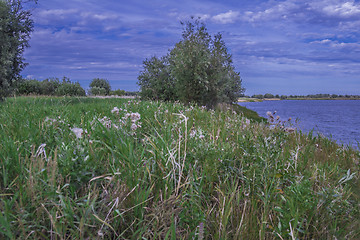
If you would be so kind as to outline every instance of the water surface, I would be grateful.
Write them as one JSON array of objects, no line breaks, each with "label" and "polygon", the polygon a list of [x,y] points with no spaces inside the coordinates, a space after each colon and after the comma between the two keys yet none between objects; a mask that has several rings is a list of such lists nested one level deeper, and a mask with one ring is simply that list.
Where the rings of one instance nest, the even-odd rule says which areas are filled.
[{"label": "water surface", "polygon": [[335,140],[340,144],[351,145],[354,147],[359,147],[358,144],[360,141],[360,100],[282,100],[280,101],[246,102],[239,103],[239,105],[244,106],[257,112],[259,115],[267,118],[266,112],[269,111],[273,112],[277,110],[277,114],[282,118],[280,119],[287,120],[290,116],[293,120],[291,121],[295,124],[295,119],[299,120],[295,127],[307,132],[312,131],[316,133],[320,133]]}]

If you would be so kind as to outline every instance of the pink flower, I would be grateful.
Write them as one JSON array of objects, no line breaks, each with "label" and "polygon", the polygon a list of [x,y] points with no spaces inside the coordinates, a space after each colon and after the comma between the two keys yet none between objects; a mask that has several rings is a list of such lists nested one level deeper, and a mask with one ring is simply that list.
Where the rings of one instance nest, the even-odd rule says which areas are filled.
[{"label": "pink flower", "polygon": [[140,120],[140,114],[138,113],[131,113],[130,116],[130,120],[131,118],[132,122],[136,122],[136,121]]}]

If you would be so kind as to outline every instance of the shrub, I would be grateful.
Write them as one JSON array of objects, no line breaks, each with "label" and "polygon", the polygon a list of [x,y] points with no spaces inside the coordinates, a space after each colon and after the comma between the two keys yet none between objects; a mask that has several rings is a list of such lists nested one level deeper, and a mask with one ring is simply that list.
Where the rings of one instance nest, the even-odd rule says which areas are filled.
[{"label": "shrub", "polygon": [[85,90],[81,87],[79,83],[73,83],[63,82],[56,90],[55,94],[59,96],[86,96]]},{"label": "shrub", "polygon": [[31,94],[36,95],[46,95],[69,96],[86,96],[85,90],[81,87],[79,83],[72,83],[69,78],[64,77],[61,84],[58,78],[52,78],[46,79],[42,81],[34,80],[25,80],[18,84],[17,89],[17,93],[21,95],[27,95]]},{"label": "shrub", "polygon": [[143,61],[144,69],[138,78],[139,80],[138,84],[140,85],[141,89],[140,95],[142,99],[162,100],[166,101],[171,100],[176,100],[177,98],[176,92],[174,87],[175,79],[171,77],[170,70],[170,66],[168,60],[168,56],[160,58],[154,56],[151,58]]},{"label": "shrub", "polygon": [[107,91],[103,88],[97,87],[92,87],[90,90],[91,95],[95,95],[100,96],[107,95],[106,92]]},{"label": "shrub", "polygon": [[60,85],[59,79],[57,78],[48,78],[50,79],[46,79],[41,82],[41,94],[44,95],[55,95],[57,89]]},{"label": "shrub", "polygon": [[[94,95],[109,95],[111,88],[110,84],[109,84],[108,80],[99,78],[94,78],[96,79],[93,79],[89,86],[91,87],[90,92]],[[96,89],[93,90],[93,88],[100,88],[104,89],[105,93],[103,93],[103,91]],[[102,93],[100,94],[94,94],[94,92],[98,93]]]},{"label": "shrub", "polygon": [[41,89],[41,82],[40,82],[36,80],[25,80],[18,84],[17,89],[17,93],[21,95],[27,95],[32,94],[37,95],[41,94],[42,90]]},{"label": "shrub", "polygon": [[110,91],[110,95],[123,96],[125,95],[126,91],[124,90],[116,89],[118,90]]}]

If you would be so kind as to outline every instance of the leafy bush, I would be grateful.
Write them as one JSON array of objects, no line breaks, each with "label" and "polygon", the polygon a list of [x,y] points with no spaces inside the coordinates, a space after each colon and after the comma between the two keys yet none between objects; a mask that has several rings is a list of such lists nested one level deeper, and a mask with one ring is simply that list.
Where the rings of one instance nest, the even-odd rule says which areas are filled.
[{"label": "leafy bush", "polygon": [[46,79],[41,82],[41,94],[44,95],[55,95],[57,89],[60,85],[59,79],[57,78],[48,78],[50,79]]},{"label": "leafy bush", "polygon": [[[93,79],[89,86],[90,86],[91,89],[90,90],[91,94],[96,95],[109,95],[111,88],[110,84],[109,84],[108,80],[99,78],[94,78],[96,79]],[[104,90],[99,90],[102,89]]]},{"label": "leafy bush", "polygon": [[102,96],[107,95],[106,92],[107,91],[103,88],[97,87],[92,87],[90,90],[91,95]]},{"label": "leafy bush", "polygon": [[86,96],[85,90],[81,87],[79,83],[72,83],[69,78],[64,77],[61,84],[58,78],[54,78],[46,79],[42,81],[34,80],[25,80],[18,84],[17,89],[17,93],[20,95],[46,95],[69,96]]},{"label": "leafy bush", "polygon": [[141,97],[146,99],[175,100],[179,100],[184,103],[194,102],[198,104],[213,107],[219,103],[232,103],[242,94],[244,90],[241,86],[241,79],[239,73],[235,71],[232,60],[232,56],[228,52],[220,32],[213,37],[207,32],[206,26],[197,19],[193,22],[182,23],[184,30],[182,35],[183,39],[165,56],[161,58],[153,57],[144,61],[144,70],[140,72],[138,84],[141,89]]},{"label": "leafy bush", "polygon": [[145,99],[162,100],[167,101],[171,100],[175,100],[178,98],[174,87],[175,81],[172,77],[170,73],[170,67],[168,59],[168,56],[160,58],[154,57],[147,59],[143,62],[144,66],[144,69],[139,77],[139,84],[141,88],[140,96]]},{"label": "leafy bush", "polygon": [[62,83],[56,90],[55,94],[59,96],[86,96],[85,90],[81,87],[79,83]]},{"label": "leafy bush", "polygon": [[42,91],[41,86],[41,82],[40,82],[37,80],[25,80],[18,84],[17,91],[18,94],[23,95],[31,95],[29,94],[37,95],[41,94]]},{"label": "leafy bush", "polygon": [[110,95],[123,96],[125,95],[126,91],[124,90],[116,89],[118,90],[110,91]]}]

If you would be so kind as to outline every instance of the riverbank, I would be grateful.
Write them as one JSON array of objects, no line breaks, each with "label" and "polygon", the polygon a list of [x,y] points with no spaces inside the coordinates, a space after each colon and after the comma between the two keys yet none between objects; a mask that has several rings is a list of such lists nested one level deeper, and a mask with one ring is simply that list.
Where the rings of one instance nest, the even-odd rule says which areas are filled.
[{"label": "riverbank", "polygon": [[65,239],[175,239],[179,236],[185,239],[286,239],[290,237],[294,239],[358,239],[360,226],[359,203],[360,196],[359,169],[360,153],[352,148],[341,147],[327,138],[299,132],[287,133],[282,122],[271,128],[264,122],[251,120],[247,114],[225,106],[221,109],[211,110],[196,106],[186,106],[176,103],[151,102],[112,98],[105,99],[83,98],[25,98],[21,97],[0,103],[0,151],[0,192],[0,238]]},{"label": "riverbank", "polygon": [[263,117],[267,117],[266,113],[269,111],[272,112],[276,111],[279,116],[286,121],[290,116],[293,120],[293,124],[300,130],[306,132],[312,132],[315,134],[322,134],[331,138],[344,145],[350,144],[352,147],[359,148],[358,142],[360,141],[360,114],[358,110],[360,107],[360,101],[344,100],[303,100],[299,101],[295,100],[288,100],[284,101],[274,101],[252,102],[237,103],[240,105],[244,106],[253,110]]}]

